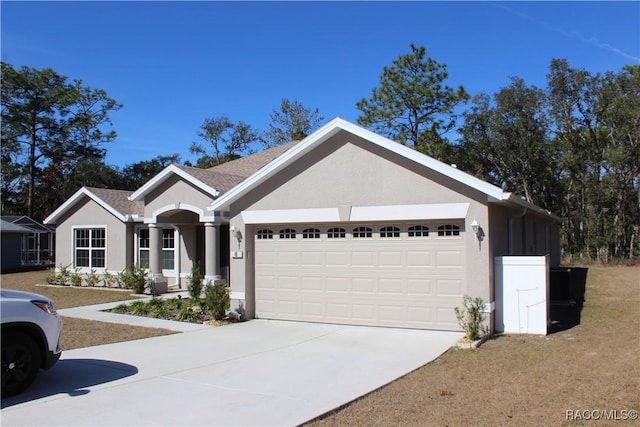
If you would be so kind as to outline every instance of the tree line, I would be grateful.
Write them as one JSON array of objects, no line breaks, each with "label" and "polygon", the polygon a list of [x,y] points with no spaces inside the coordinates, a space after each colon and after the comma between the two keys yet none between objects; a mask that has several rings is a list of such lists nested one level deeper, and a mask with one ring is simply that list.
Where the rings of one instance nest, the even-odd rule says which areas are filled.
[{"label": "tree line", "polygon": [[[481,93],[470,96],[463,87],[449,87],[447,67],[426,55],[426,48],[411,44],[409,53],[400,56],[382,71],[378,86],[355,104],[360,112],[358,123],[381,134],[517,194],[559,216],[563,219],[562,244],[565,259],[608,262],[611,258],[632,259],[640,254],[640,65],[627,65],[620,70],[598,73],[572,68],[565,59],[551,59],[544,89],[529,85],[521,78],[512,77],[510,84],[493,94]],[[105,164],[106,144],[116,139],[108,114],[123,107],[101,90],[87,87],[79,79],[71,82],[51,69],[39,70],[2,63],[2,137],[1,202],[2,214],[24,214],[40,221],[82,186],[90,186],[134,190],[171,163],[181,163],[180,155],[161,156],[120,167]],[[272,112],[267,130],[261,131],[244,122],[235,122],[224,116],[206,118],[196,134],[201,140],[190,145],[189,151],[198,156],[196,163],[184,162],[188,166],[208,168],[248,154],[256,143],[269,147],[304,138],[323,122],[319,110],[285,98]]]}]

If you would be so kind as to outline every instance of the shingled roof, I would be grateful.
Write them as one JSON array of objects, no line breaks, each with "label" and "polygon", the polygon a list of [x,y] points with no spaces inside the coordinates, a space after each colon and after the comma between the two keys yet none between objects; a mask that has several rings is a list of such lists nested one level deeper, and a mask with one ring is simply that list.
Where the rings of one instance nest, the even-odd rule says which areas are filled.
[{"label": "shingled roof", "polygon": [[91,187],[86,187],[87,189],[124,216],[125,215],[137,215],[144,216],[144,203],[139,201],[132,201],[128,198],[132,193],[133,191],[108,189]]},{"label": "shingled roof", "polygon": [[301,141],[290,141],[292,142],[269,148],[259,152],[218,165],[206,170],[211,171],[239,176],[245,178],[251,175],[282,154]]},{"label": "shingled roof", "polygon": [[55,222],[63,212],[78,201],[81,197],[88,196],[123,221],[129,221],[137,217],[140,218],[144,217],[144,195],[171,175],[176,174],[200,187],[204,191],[216,197],[230,190],[242,182],[248,177],[297,144],[299,141],[292,142],[271,148],[207,169],[203,169],[177,165],[170,165],[144,185],[135,191],[118,190],[90,187],[83,187],[45,220],[45,224]]}]

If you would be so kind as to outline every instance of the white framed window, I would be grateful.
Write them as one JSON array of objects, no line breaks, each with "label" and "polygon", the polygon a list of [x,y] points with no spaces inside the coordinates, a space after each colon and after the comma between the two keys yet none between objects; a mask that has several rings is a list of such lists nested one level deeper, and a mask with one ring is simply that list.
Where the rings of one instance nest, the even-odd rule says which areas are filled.
[{"label": "white framed window", "polygon": [[320,230],[316,228],[308,228],[303,230],[302,234],[302,238],[305,239],[319,239],[320,237]]},{"label": "white framed window", "polygon": [[327,233],[327,237],[331,239],[345,238],[346,236],[346,230],[343,228],[337,227],[333,227],[335,228],[330,228]]},{"label": "white framed window", "polygon": [[256,238],[260,240],[261,239],[273,239],[273,231],[268,229],[261,229],[256,232]]},{"label": "white framed window", "polygon": [[362,227],[357,227],[353,229],[353,233],[352,234],[354,238],[371,238],[372,236],[372,230],[370,227],[360,226]]},{"label": "white framed window", "polygon": [[171,228],[172,229],[162,229],[162,268],[165,270],[173,270],[175,267],[175,230]]},{"label": "white framed window", "polygon": [[280,230],[279,235],[280,239],[295,239],[296,237],[296,230],[294,229],[287,228]]},{"label": "white framed window", "polygon": [[429,235],[429,227],[424,225],[417,225],[413,226],[408,227],[408,237],[428,237]]},{"label": "white framed window", "polygon": [[460,234],[460,228],[458,225],[450,224],[446,224],[438,226],[438,236],[440,237],[444,237],[459,236]]},{"label": "white framed window", "polygon": [[139,228],[138,231],[138,265],[142,268],[149,268],[149,252],[150,248],[149,239],[149,228]]},{"label": "white framed window", "polygon": [[74,266],[81,268],[106,268],[106,229],[102,227],[96,227],[94,228],[78,228],[74,229]]},{"label": "white framed window", "polygon": [[380,237],[383,238],[399,238],[400,236],[400,229],[399,227],[391,226],[386,226],[381,228],[380,229]]}]

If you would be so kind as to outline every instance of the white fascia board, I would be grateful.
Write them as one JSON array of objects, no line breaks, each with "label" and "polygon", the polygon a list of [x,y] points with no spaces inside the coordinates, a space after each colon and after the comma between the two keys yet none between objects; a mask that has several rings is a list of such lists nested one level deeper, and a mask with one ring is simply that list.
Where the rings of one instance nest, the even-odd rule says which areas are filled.
[{"label": "white fascia board", "polygon": [[361,221],[394,221],[417,220],[432,220],[455,219],[461,219],[466,218],[470,203],[442,203],[438,204],[399,205],[383,206],[351,207],[350,221],[354,222]]},{"label": "white fascia board", "polygon": [[318,208],[316,209],[297,209],[275,210],[266,210],[244,211],[241,214],[244,224],[278,224],[297,223],[340,222],[339,210],[336,208]]},{"label": "white fascia board", "polygon": [[145,195],[147,194],[158,185],[165,181],[174,173],[186,181],[206,192],[216,198],[220,193],[219,191],[172,164],[159,173],[137,190],[129,197],[129,200],[134,201],[142,200]]},{"label": "white fascia board", "polygon": [[54,223],[61,215],[74,205],[83,197],[86,196],[90,198],[122,222],[127,222],[128,215],[124,215],[86,188],[82,187],[72,196],[44,220],[44,224]]}]

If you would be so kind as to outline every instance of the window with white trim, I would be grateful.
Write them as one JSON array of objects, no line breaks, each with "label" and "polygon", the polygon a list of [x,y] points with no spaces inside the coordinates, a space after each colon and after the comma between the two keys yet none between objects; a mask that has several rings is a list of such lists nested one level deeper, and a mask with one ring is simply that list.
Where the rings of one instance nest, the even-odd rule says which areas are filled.
[{"label": "window with white trim", "polygon": [[172,229],[162,229],[162,253],[163,269],[169,270],[173,270],[175,267],[175,230],[171,228]]},{"label": "window with white trim", "polygon": [[142,268],[149,268],[149,228],[142,228],[138,230],[138,265]]},{"label": "window with white trim", "polygon": [[424,225],[417,225],[413,226],[408,227],[408,237],[428,237],[429,235],[429,227]]},{"label": "window with white trim", "polygon": [[369,227],[362,226],[353,229],[353,233],[352,234],[354,238],[371,238],[372,236],[372,229]]},{"label": "window with white trim", "polygon": [[106,264],[106,232],[105,228],[82,228],[74,230],[74,267],[100,268],[104,268]]},{"label": "window with white trim", "polygon": [[319,239],[320,237],[320,230],[316,228],[308,228],[303,230],[302,234],[302,238],[305,239]]},{"label": "window with white trim", "polygon": [[295,239],[296,237],[296,230],[294,229],[287,228],[280,230],[279,235],[280,239]]},{"label": "window with white trim", "polygon": [[261,240],[262,239],[273,239],[273,231],[269,229],[261,229],[256,232],[256,235],[257,239]]},{"label": "window with white trim", "polygon": [[327,233],[327,237],[331,239],[332,238],[345,238],[346,236],[346,231],[344,228],[334,227],[335,228],[330,228]]},{"label": "window with white trim", "polygon": [[460,234],[460,227],[457,225],[449,224],[446,224],[438,226],[438,237],[455,236],[459,236]]},{"label": "window with white trim", "polygon": [[396,238],[400,237],[400,229],[399,227],[391,226],[385,226],[380,229],[380,237],[383,238]]}]

